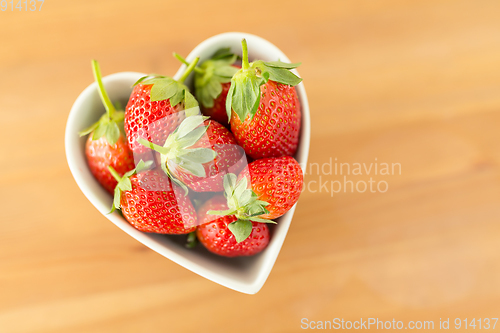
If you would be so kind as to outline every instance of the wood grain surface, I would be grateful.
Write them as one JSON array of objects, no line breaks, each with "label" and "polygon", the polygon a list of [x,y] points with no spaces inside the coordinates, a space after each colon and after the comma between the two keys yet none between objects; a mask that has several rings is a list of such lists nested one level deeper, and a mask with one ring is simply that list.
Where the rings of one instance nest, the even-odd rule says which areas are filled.
[{"label": "wood grain surface", "polygon": [[[417,1],[259,1],[77,1],[45,0],[40,12],[0,10],[0,332],[301,332],[301,321],[372,318],[402,322],[432,320],[438,329],[440,318],[500,318],[500,1],[425,0]],[[243,31],[257,34],[276,44],[294,61],[303,62],[299,69],[309,96],[312,121],[312,137],[306,186],[298,205],[289,233],[273,270],[262,290],[254,296],[241,294],[208,281],[166,259],[133,240],[102,216],[82,194],[69,172],[64,153],[64,130],[69,111],[78,94],[93,81],[89,59],[99,59],[104,76],[121,70],[173,74],[179,66],[171,52],[186,54],[202,40],[224,31]],[[384,167],[383,163],[400,165],[393,174],[354,172],[355,163]],[[361,185],[371,180],[387,191],[351,192],[348,181]],[[329,172],[330,160],[334,171],[335,163],[351,166],[350,175]]]}]

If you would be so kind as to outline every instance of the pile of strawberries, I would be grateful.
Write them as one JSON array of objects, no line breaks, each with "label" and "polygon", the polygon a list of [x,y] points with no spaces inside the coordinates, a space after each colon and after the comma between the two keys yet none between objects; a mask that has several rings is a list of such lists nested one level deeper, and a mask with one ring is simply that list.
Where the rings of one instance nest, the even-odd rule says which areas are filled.
[{"label": "pile of strawberries", "polygon": [[[299,65],[276,61],[268,62],[257,60],[249,63],[246,40],[242,40],[242,58],[225,49],[220,49],[208,60],[198,65],[199,58],[190,63],[175,53],[174,56],[188,66],[179,81],[167,76],[152,75],[141,78],[135,84],[124,112],[113,105],[104,88],[97,62],[92,62],[93,71],[106,112],[95,124],[80,132],[81,136],[89,134],[85,151],[90,170],[103,187],[114,196],[112,211],[119,209],[130,224],[140,231],[164,234],[188,234],[188,245],[193,247],[198,239],[210,252],[229,257],[252,255],[261,251],[269,244],[270,234],[267,224],[286,213],[298,200],[303,184],[302,169],[293,157],[297,149],[301,122],[301,110],[295,87],[302,80],[290,71]],[[194,71],[194,96],[183,82]]]}]

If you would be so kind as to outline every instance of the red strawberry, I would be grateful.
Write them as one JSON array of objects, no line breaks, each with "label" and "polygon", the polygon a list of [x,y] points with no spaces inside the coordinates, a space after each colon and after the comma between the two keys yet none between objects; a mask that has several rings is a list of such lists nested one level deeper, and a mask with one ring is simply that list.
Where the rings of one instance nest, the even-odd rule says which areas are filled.
[{"label": "red strawberry", "polygon": [[230,173],[225,175],[224,180],[224,188],[228,209],[223,211],[215,211],[210,213],[220,215],[234,215],[238,220],[238,224],[246,223],[247,230],[249,221],[255,222],[274,223],[270,220],[281,216],[291,209],[298,199],[300,195],[303,183],[303,174],[299,164],[292,157],[286,156],[284,157],[263,159],[252,162],[240,173],[239,177]]},{"label": "red strawberry", "polygon": [[195,231],[197,223],[196,212],[188,196],[185,196],[182,190],[172,183],[164,174],[161,170],[149,170],[142,172],[147,165],[141,161],[138,164],[137,168],[127,173],[121,178],[111,167],[110,170],[116,178],[118,182],[116,189],[112,211],[116,209],[121,209],[123,215],[130,224],[140,231],[164,234],[185,234]]},{"label": "red strawberry", "polygon": [[225,126],[229,126],[229,122],[227,114],[225,105],[228,92],[230,88],[230,82],[225,82],[220,85],[222,89],[220,93],[216,98],[212,100],[212,106],[201,104],[201,110],[203,114],[224,125]]},{"label": "red strawberry", "polygon": [[241,121],[237,114],[233,112],[231,116],[231,129],[234,134],[237,141],[245,150],[248,155],[255,159],[270,157],[290,156],[295,154],[298,146],[301,121],[301,114],[299,101],[294,87],[282,84],[272,81],[268,81],[265,85],[261,86],[261,96],[260,105],[254,117],[248,116],[244,122]]},{"label": "red strawberry", "polygon": [[239,172],[246,163],[246,158],[242,149],[237,145],[231,132],[216,121],[208,120],[204,117],[198,115],[187,117],[175,131],[170,134],[163,146],[153,144],[144,139],[140,138],[138,142],[160,153],[160,164],[165,173],[174,181],[187,190],[186,186],[196,191],[203,192],[217,192],[223,190],[223,178],[225,174]]},{"label": "red strawberry", "polygon": [[155,75],[143,77],[136,82],[126,108],[125,119],[125,131],[127,135],[129,146],[138,159],[142,159],[149,151],[146,147],[137,143],[137,139],[141,137],[146,139],[151,142],[162,145],[170,133],[178,126],[185,116],[185,112],[179,112],[198,107],[198,103],[188,89],[183,83],[195,67],[199,58],[197,58],[186,70],[182,77],[177,81],[169,77]]},{"label": "red strawberry", "polygon": [[242,44],[243,48],[242,67],[233,77],[231,81],[231,87],[228,93],[226,105],[227,113],[231,114],[230,121],[231,129],[239,145],[241,145],[249,156],[255,159],[293,155],[296,151],[298,145],[301,122],[301,114],[300,105],[294,86],[301,82],[300,78],[288,70],[298,67],[300,63],[288,64],[280,61],[266,62],[259,60],[249,63],[246,42],[243,38]]},{"label": "red strawberry", "polygon": [[[248,256],[258,253],[268,246],[270,236],[268,226],[264,223],[245,221],[243,229],[241,227],[241,223],[236,216],[232,215],[226,216],[214,215],[210,215],[210,212],[216,210],[226,210],[228,207],[225,199],[222,195],[218,195],[205,202],[198,210],[198,220],[200,224],[196,231],[197,236],[200,242],[210,251],[216,254],[227,257]],[[244,239],[238,239],[240,234],[238,229],[242,229]]]},{"label": "red strawberry", "polygon": [[107,166],[112,166],[120,176],[134,168],[134,160],[132,154],[127,145],[126,139],[122,133],[121,128],[123,125],[124,112],[116,110],[109,98],[102,82],[99,65],[96,60],[92,60],[92,66],[95,79],[97,83],[100,96],[106,112],[98,121],[89,127],[79,132],[80,136],[90,134],[86,142],[85,152],[89,168],[92,174],[105,189],[112,194],[117,183],[109,171]]},{"label": "red strawberry", "polygon": [[[210,117],[225,126],[228,126],[229,123],[225,105],[228,91],[229,91],[231,78],[237,72],[240,67],[233,64],[237,60],[238,56],[230,52],[230,48],[221,48],[208,60],[204,61],[200,66],[195,68],[194,82],[195,94],[200,104],[201,110],[203,114]],[[175,57],[187,65],[190,64],[179,55],[174,53]]]},{"label": "red strawberry", "polygon": [[123,175],[128,171],[134,169],[134,159],[132,153],[128,147],[125,137],[120,134],[118,141],[113,145],[109,144],[108,140],[104,137],[94,140],[91,134],[86,142],[85,152],[90,170],[94,176],[107,191],[112,194],[117,184],[117,182],[108,170],[108,166],[112,166],[116,170],[119,175]]},{"label": "red strawberry", "polygon": [[303,173],[301,168],[295,159],[289,156],[284,157],[260,159],[252,162],[240,174],[238,178],[241,179],[245,177],[250,184],[253,191],[259,200],[269,203],[266,207],[269,213],[258,216],[264,219],[274,219],[284,214],[293,207],[293,205],[297,202],[302,190],[303,184]]}]

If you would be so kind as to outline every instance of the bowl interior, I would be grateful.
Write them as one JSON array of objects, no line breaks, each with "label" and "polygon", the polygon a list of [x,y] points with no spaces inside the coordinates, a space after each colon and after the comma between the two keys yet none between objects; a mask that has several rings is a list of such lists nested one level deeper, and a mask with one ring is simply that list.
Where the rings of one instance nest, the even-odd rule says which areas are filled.
[{"label": "bowl interior", "polygon": [[[97,86],[94,82],[82,92],[73,105],[67,122],[65,140],[66,155],[70,169],[78,185],[84,194],[101,213],[121,229],[140,242],[173,261],[202,276],[227,287],[244,293],[253,294],[259,291],[270,273],[287,233],[295,207],[277,220],[278,224],[272,230],[272,236],[269,246],[261,253],[253,257],[225,258],[211,254],[200,245],[193,249],[184,248],[185,236],[161,235],[143,233],[132,227],[118,212],[108,215],[112,202],[112,198],[93,177],[87,166],[84,152],[85,138],[80,138],[77,133],[97,120],[105,112],[97,91]],[[200,56],[200,61],[207,59],[217,50],[222,47],[230,47],[233,52],[241,55],[241,39],[246,38],[248,45],[250,59],[277,60],[290,61],[277,47],[260,37],[243,33],[226,33],[209,38],[196,47],[186,58],[191,62],[196,56]],[[103,82],[112,101],[119,101],[125,106],[132,90],[132,84],[146,74],[134,72],[123,72],[104,77]],[[302,123],[299,147],[295,157],[304,169],[307,162],[310,136],[310,123],[308,102],[304,87],[302,83],[297,86],[302,112]],[[174,78],[179,78],[186,66],[181,66]],[[187,85],[192,85],[192,76],[185,81]]]}]

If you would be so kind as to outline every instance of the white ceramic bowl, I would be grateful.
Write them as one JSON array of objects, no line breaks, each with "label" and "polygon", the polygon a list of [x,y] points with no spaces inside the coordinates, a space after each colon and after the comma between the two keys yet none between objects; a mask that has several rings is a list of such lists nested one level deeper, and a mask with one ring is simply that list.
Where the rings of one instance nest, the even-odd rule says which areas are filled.
[{"label": "white ceramic bowl", "polygon": [[[294,213],[295,206],[277,221],[278,223],[272,231],[271,241],[268,246],[262,253],[251,257],[229,258],[220,257],[210,253],[200,245],[193,250],[185,248],[183,244],[185,237],[179,236],[168,236],[144,233],[135,229],[118,213],[108,214],[112,203],[112,198],[93,177],[87,166],[84,151],[85,138],[80,138],[77,133],[97,120],[105,112],[97,92],[97,84],[93,83],[80,94],[70,112],[66,127],[65,144],[67,160],[71,171],[79,187],[92,204],[108,219],[132,237],[167,258],[204,277],[229,288],[248,294],[255,294],[260,290],[269,275],[284,241]],[[233,52],[241,55],[241,39],[247,38],[250,62],[254,59],[291,61],[276,46],[261,38],[250,34],[233,32],[217,35],[206,40],[197,46],[187,57],[188,62],[200,55],[200,62],[208,58],[221,47],[230,47]],[[103,77],[105,87],[112,101],[121,101],[125,106],[132,91],[132,83],[146,74],[134,72],[122,72]],[[307,162],[310,140],[310,116],[307,98],[304,86],[301,82],[297,87],[302,113],[302,123],[299,147],[295,157],[304,169]],[[184,69],[183,65],[173,78],[179,78]],[[189,85],[193,81],[191,77],[185,82]]]}]

